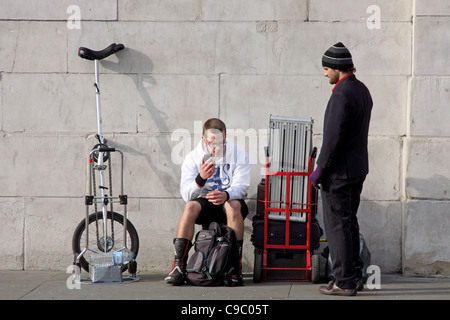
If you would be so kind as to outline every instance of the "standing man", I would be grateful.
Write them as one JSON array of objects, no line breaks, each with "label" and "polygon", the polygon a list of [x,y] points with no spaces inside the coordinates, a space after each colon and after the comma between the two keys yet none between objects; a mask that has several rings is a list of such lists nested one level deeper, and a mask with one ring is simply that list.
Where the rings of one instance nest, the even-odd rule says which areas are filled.
[{"label": "standing man", "polygon": [[[180,186],[180,192],[186,203],[184,210],[178,224],[177,235],[173,241],[175,253],[172,269],[165,279],[168,284],[179,285],[184,283],[188,254],[193,236],[195,223],[208,226],[210,222],[226,223],[235,232],[239,248],[239,259],[242,259],[242,250],[244,231],[244,220],[248,213],[248,208],[245,201],[250,183],[250,176],[251,166],[246,152],[226,139],[226,126],[220,119],[212,118],[203,123],[203,136],[197,147],[188,154],[183,162]],[[232,285],[243,285],[243,280],[240,265],[230,280]]]},{"label": "standing man", "polygon": [[352,296],[363,289],[362,274],[362,268],[363,264],[360,258],[359,229],[357,214],[363,183],[368,172],[368,135],[371,112],[373,104],[369,90],[361,81],[357,80],[354,74],[355,70],[350,52],[340,41],[328,49],[323,56],[322,61],[325,77],[329,78],[330,84],[334,85],[324,116],[323,142],[315,171],[311,174],[310,179],[314,187],[321,189],[324,224],[330,251],[333,271],[335,279],[326,286],[320,286],[319,291],[324,294]]}]

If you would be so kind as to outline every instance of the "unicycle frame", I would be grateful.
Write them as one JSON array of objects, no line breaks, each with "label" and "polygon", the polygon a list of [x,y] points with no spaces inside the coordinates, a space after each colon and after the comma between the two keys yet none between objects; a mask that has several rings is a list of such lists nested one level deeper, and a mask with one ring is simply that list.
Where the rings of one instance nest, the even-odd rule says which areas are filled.
[{"label": "unicycle frame", "polygon": [[[107,239],[108,235],[107,220],[108,204],[117,203],[123,205],[124,211],[124,220],[123,224],[124,230],[123,248],[114,251],[126,251],[130,253],[132,252],[127,249],[127,236],[126,238],[128,216],[127,211],[127,197],[124,193],[123,174],[124,170],[123,161],[123,152],[119,149],[100,146],[99,147],[92,149],[89,155],[89,195],[85,196],[86,214],[86,245],[84,250],[80,254],[77,260],[88,250],[97,253],[104,253],[108,252],[108,248],[105,242],[104,252],[89,248],[89,235],[88,231],[89,225],[89,216],[90,206],[94,204],[101,204],[103,223],[103,238]],[[94,166],[100,167],[103,166],[103,158],[105,152],[119,152],[121,159],[121,191],[120,196],[106,195],[105,188],[104,170],[99,169],[100,184],[100,188],[101,196],[95,196],[93,192],[95,187],[93,182],[94,170]],[[98,152],[98,158],[97,165],[94,165],[94,154]]]},{"label": "unicycle frame", "polygon": [[[110,46],[101,51],[95,51],[85,48],[79,48],[79,56],[86,59],[94,61],[94,66],[95,80],[94,84],[96,100],[97,122],[97,133],[96,137],[99,142],[89,153],[89,193],[85,197],[86,214],[85,221],[85,229],[86,237],[85,246],[76,257],[74,263],[79,266],[80,259],[89,251],[98,254],[105,254],[108,252],[127,252],[133,255],[137,254],[128,249],[127,244],[127,224],[128,218],[127,207],[128,197],[124,193],[124,157],[123,153],[120,149],[108,147],[102,132],[102,123],[100,97],[99,68],[99,60],[100,60],[124,48],[123,45],[110,44]],[[118,203],[123,206],[123,247],[112,251],[112,247],[108,248],[110,239],[114,245],[114,219],[111,219],[111,239],[108,234],[108,209],[109,205],[111,209],[111,214],[115,214],[112,207],[112,203]],[[101,205],[102,219],[101,231],[97,219],[96,222],[97,249],[89,247],[89,222],[90,208],[94,204],[97,212],[97,205]],[[116,196],[106,193],[107,189],[112,189],[112,154],[120,154],[120,195]],[[109,160],[109,187],[106,186],[105,171],[108,166],[104,164]],[[98,186],[96,185],[96,176],[98,176],[100,181]],[[103,238],[103,245],[99,244]],[[96,194],[99,189],[99,195]]]}]

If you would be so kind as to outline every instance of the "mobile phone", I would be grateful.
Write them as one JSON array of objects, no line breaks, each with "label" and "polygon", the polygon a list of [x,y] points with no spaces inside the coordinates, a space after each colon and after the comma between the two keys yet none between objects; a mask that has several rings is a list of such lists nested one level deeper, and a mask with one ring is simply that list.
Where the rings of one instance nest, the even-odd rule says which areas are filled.
[{"label": "mobile phone", "polygon": [[204,163],[206,163],[209,158],[213,157],[212,154],[208,153],[204,156]]}]

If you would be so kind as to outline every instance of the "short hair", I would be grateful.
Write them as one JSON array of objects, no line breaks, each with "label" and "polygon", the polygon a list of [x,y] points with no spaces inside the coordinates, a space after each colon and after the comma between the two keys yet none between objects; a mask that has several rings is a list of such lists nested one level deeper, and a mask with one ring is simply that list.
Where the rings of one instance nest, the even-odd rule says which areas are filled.
[{"label": "short hair", "polygon": [[203,135],[205,135],[205,132],[210,129],[214,129],[218,130],[222,133],[223,137],[226,137],[226,126],[224,122],[217,118],[210,118],[204,123],[203,128]]},{"label": "short hair", "polygon": [[356,73],[356,68],[354,67],[353,67],[346,69],[340,71],[342,71],[346,73]]}]

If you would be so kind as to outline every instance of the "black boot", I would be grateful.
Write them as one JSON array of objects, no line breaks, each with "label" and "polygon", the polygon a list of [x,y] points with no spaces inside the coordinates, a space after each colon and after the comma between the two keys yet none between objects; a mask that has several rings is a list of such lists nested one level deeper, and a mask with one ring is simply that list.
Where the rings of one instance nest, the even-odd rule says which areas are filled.
[{"label": "black boot", "polygon": [[184,283],[185,279],[186,267],[188,256],[189,249],[191,248],[191,243],[189,240],[182,238],[175,238],[173,241],[175,253],[174,261],[173,262],[172,269],[169,274],[164,280],[169,284],[176,285],[180,285]]},{"label": "black boot", "polygon": [[225,277],[225,285],[230,286],[240,286],[244,285],[244,281],[242,273],[242,258],[243,240],[238,240],[237,243],[237,248],[236,252],[237,256],[237,259],[234,266],[230,271]]}]

